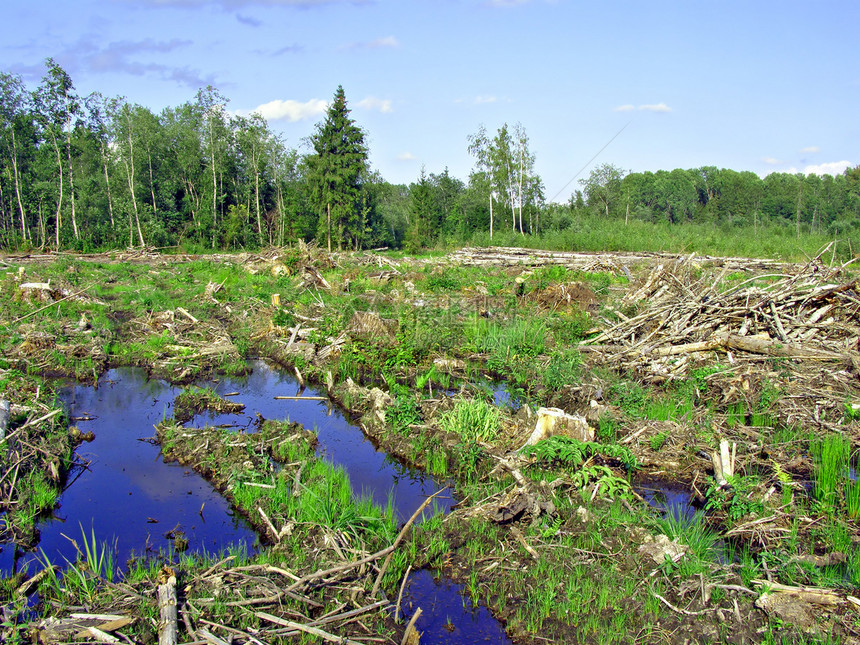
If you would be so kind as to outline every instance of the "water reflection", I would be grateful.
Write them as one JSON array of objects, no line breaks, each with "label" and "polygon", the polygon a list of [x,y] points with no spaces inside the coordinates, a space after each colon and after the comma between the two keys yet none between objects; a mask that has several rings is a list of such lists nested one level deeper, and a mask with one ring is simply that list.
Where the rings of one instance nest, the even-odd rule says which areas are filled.
[{"label": "water reflection", "polygon": [[404,607],[404,617],[409,620],[417,608],[421,607],[422,613],[416,622],[416,627],[422,634],[421,643],[490,643],[507,644],[512,642],[505,633],[499,622],[494,619],[487,609],[481,606],[474,606],[470,600],[463,596],[463,586],[446,581],[436,581],[429,570],[422,570],[412,573],[406,586],[407,596]]},{"label": "water reflection", "polygon": [[[170,414],[174,399],[179,390],[162,381],[148,379],[143,369],[121,368],[108,371],[95,386],[74,385],[62,390],[59,396],[71,417],[87,417],[93,420],[76,422],[83,432],[94,432],[96,440],[81,445],[77,452],[87,466],[74,468],[69,477],[70,484],[59,498],[59,504],[51,516],[38,524],[41,537],[39,548],[54,563],[64,564],[66,560],[74,561],[77,553],[73,539],[82,548],[83,535],[113,545],[118,564],[123,565],[133,554],[141,555],[171,548],[171,539],[165,535],[173,529],[183,530],[193,552],[217,552],[231,545],[241,545],[251,551],[257,536],[207,481],[185,467],[163,463],[159,447],[148,440],[155,435],[154,425]],[[4,574],[25,564],[35,565],[36,553],[21,553],[9,545],[4,545],[0,562]]]},{"label": "water reflection", "polygon": [[[343,467],[349,476],[354,493],[371,496],[376,504],[385,507],[391,494],[396,514],[400,521],[405,521],[426,498],[448,485],[416,469],[408,467],[380,450],[337,408],[327,401],[305,400],[275,400],[274,396],[295,396],[299,391],[298,383],[291,374],[276,370],[263,361],[252,361],[253,370],[248,376],[225,379],[211,385],[216,392],[221,395],[238,391],[238,395],[228,398],[245,404],[245,409],[240,414],[209,415],[190,421],[190,425],[209,425],[232,424],[249,428],[259,414],[264,418],[296,421],[317,433],[322,456],[335,465]],[[437,497],[439,508],[447,513],[454,502],[450,495]],[[306,397],[319,397],[325,394],[313,388],[305,388],[301,394]]]},{"label": "water reflection", "polygon": [[[52,562],[75,561],[75,539],[82,548],[82,533],[113,545],[120,565],[133,556],[170,549],[172,542],[166,535],[175,528],[184,532],[192,552],[217,552],[233,544],[253,552],[256,535],[211,485],[188,468],[162,462],[159,447],[148,440],[155,436],[154,425],[171,416],[175,397],[182,390],[161,380],[149,380],[140,368],[120,368],[107,371],[95,386],[73,385],[60,391],[60,398],[72,418],[87,419],[76,422],[83,432],[93,431],[96,440],[80,446],[77,453],[88,465],[74,469],[53,515],[39,523],[40,547]],[[248,376],[201,383],[221,394],[240,392],[230,400],[239,400],[247,406],[240,414],[204,415],[188,422],[186,426],[226,425],[252,432],[258,417],[296,421],[317,432],[322,456],[347,471],[356,494],[367,495],[383,508],[391,498],[397,517],[404,522],[428,496],[447,485],[390,457],[378,449],[329,401],[275,400],[277,395],[294,395],[299,389],[292,375],[273,369],[263,361],[255,361]],[[36,560],[36,553],[21,553],[13,544],[0,545],[0,571],[6,574]],[[455,501],[445,493],[434,500],[434,507],[447,512]],[[320,396],[314,389],[306,389],[305,396]]]},{"label": "water reflection", "polygon": [[[253,551],[256,535],[209,483],[184,466],[163,463],[159,447],[150,440],[155,434],[154,425],[171,416],[175,397],[182,390],[159,380],[148,380],[142,369],[122,368],[108,371],[95,386],[71,385],[59,394],[70,416],[87,419],[76,422],[83,432],[93,431],[96,440],[77,449],[87,466],[70,474],[71,485],[63,492],[54,515],[40,523],[41,541],[39,547],[53,563],[76,560],[75,540],[83,549],[82,532],[112,544],[120,566],[133,555],[171,549],[167,533],[178,528],[186,534],[191,552],[218,552],[232,545]],[[297,394],[298,386],[292,375],[278,371],[261,361],[255,361],[248,376],[203,383],[222,395],[239,392],[229,399],[246,404],[240,414],[203,415],[188,422],[187,426],[226,425],[254,432],[259,417],[299,422],[317,432],[323,457],[346,470],[356,493],[370,495],[376,503],[385,507],[390,497],[398,518],[404,522],[426,498],[447,485],[383,453],[329,401],[275,400],[273,396]],[[420,605],[424,613],[417,623],[427,642],[511,642],[487,610],[462,599],[460,585],[436,583],[429,572],[420,571],[411,576],[404,602],[407,615]],[[0,544],[0,574],[7,576],[26,565],[30,572],[41,567],[34,552],[22,553],[12,544]],[[445,493],[434,500],[434,507],[447,513],[455,500]],[[303,395],[320,396],[311,387]]]},{"label": "water reflection", "polygon": [[637,492],[642,495],[651,506],[661,511],[664,516],[672,516],[677,520],[692,518],[696,512],[692,502],[692,495],[690,490],[679,485],[666,482],[655,482],[651,481],[644,485],[636,487]]}]

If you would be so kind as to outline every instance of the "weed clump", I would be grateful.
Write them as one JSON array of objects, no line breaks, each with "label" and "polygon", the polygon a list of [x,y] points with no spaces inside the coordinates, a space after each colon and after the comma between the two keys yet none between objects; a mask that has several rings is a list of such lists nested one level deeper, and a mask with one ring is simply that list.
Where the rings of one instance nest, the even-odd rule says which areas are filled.
[{"label": "weed clump", "polygon": [[496,407],[481,399],[459,399],[452,410],[442,414],[439,421],[441,426],[446,432],[459,436],[463,442],[473,443],[477,442],[492,443],[497,437],[501,427],[501,417],[499,411]]}]

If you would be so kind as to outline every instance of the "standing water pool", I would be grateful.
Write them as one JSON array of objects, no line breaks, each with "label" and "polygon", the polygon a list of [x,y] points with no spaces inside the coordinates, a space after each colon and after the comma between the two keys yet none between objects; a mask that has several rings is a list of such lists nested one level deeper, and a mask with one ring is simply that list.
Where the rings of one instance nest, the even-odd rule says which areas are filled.
[{"label": "standing water pool", "polygon": [[[236,547],[251,552],[257,547],[256,534],[207,481],[186,467],[164,462],[154,438],[154,425],[173,416],[174,399],[181,389],[158,380],[148,380],[143,369],[121,368],[106,372],[95,386],[73,385],[61,391],[61,400],[82,432],[94,432],[95,440],[78,448],[78,454],[88,462],[87,467],[74,469],[53,515],[40,523],[41,540],[38,551],[23,553],[12,544],[0,545],[0,571],[5,575],[22,568],[39,569],[45,556],[57,565],[76,560],[74,540],[80,545],[84,535],[113,546],[120,569],[133,556],[170,551],[177,531],[187,540],[190,553],[213,553]],[[397,517],[404,522],[426,498],[447,485],[382,453],[331,402],[311,400],[276,400],[274,396],[295,395],[299,389],[294,377],[255,360],[248,376],[198,383],[222,395],[239,393],[229,399],[246,404],[239,414],[201,415],[187,422],[186,426],[221,425],[252,433],[260,417],[298,422],[317,433],[322,456],[348,473],[355,494],[370,495],[378,505],[387,505],[390,495]],[[424,609],[415,626],[424,633],[422,642],[510,642],[500,624],[485,610],[464,600],[457,585],[435,583],[429,571],[412,572],[403,605],[408,620],[416,606]],[[455,500],[444,494],[437,497],[439,509],[447,513]],[[304,397],[319,397],[317,390],[305,389]]]}]

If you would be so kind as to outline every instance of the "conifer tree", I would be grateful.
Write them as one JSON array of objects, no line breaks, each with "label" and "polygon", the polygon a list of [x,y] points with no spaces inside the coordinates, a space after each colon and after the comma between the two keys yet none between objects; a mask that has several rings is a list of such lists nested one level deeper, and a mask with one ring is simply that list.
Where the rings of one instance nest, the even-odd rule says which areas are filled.
[{"label": "conifer tree", "polygon": [[349,111],[342,86],[338,87],[324,121],[318,125],[311,139],[315,153],[308,158],[308,179],[311,190],[311,198],[320,216],[317,236],[326,238],[327,248],[331,250],[333,234],[336,238],[338,249],[342,248],[345,242],[358,250],[363,240],[367,229],[364,183],[368,173],[367,163],[368,151],[364,141],[364,133],[349,116]]}]

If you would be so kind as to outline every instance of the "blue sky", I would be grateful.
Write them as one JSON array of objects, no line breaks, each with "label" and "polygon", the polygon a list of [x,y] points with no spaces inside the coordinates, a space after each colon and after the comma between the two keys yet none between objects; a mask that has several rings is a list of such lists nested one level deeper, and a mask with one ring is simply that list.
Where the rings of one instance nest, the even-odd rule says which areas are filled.
[{"label": "blue sky", "polygon": [[44,73],[43,59],[53,57],[71,76],[80,95],[96,90],[159,110],[193,100],[197,90],[211,83],[229,99],[228,109],[242,113],[259,110],[290,147],[302,149],[338,85],[343,85],[353,118],[368,134],[372,165],[388,182],[415,182],[423,165],[428,173],[445,169],[465,181],[474,161],[467,152],[467,137],[484,124],[492,134],[504,123],[524,125],[548,197],[564,202],[578,185],[572,178],[612,139],[592,165],[607,162],[631,171],[717,166],[766,174],[774,171],[837,172],[860,163],[860,1],[855,0],[633,1],[500,0],[2,0],[1,10],[0,71],[20,74],[32,89]]}]

